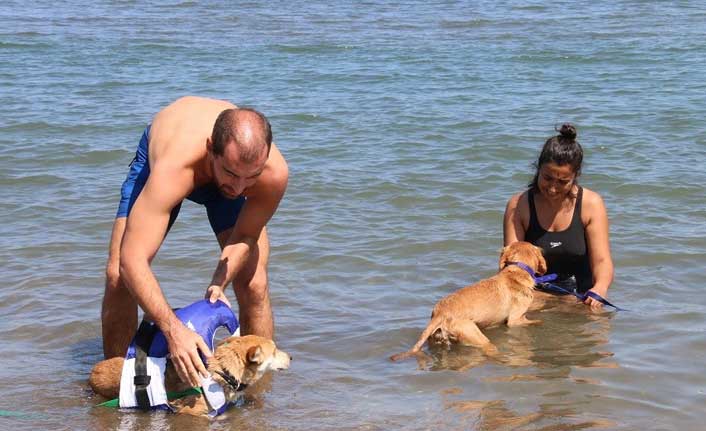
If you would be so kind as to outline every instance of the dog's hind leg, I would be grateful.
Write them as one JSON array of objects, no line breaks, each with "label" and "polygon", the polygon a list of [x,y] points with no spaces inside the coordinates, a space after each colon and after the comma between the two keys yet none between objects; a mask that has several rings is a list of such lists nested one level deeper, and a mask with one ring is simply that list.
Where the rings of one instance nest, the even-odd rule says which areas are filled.
[{"label": "dog's hind leg", "polygon": [[453,319],[449,324],[449,332],[454,334],[460,344],[473,346],[481,348],[484,353],[491,356],[497,354],[497,349],[490,341],[480,330],[476,324],[471,320],[464,319],[464,320]]},{"label": "dog's hind leg", "polygon": [[401,353],[390,356],[390,360],[395,361],[401,360],[417,354],[420,352],[422,347],[427,340],[436,330],[440,328],[444,319],[440,316],[434,316],[431,320],[425,329],[420,336],[417,342],[411,349],[406,352]]},{"label": "dog's hind leg", "polygon": [[119,396],[120,382],[124,360],[122,357],[114,357],[107,360],[101,361],[95,365],[91,372],[89,379],[89,384],[95,392],[107,398],[116,398]]}]

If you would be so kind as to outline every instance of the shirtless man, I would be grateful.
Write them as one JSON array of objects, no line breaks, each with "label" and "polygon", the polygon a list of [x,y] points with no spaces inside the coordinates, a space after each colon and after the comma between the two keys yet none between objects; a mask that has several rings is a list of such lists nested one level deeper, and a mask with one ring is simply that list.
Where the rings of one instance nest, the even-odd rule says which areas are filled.
[{"label": "shirtless man", "polygon": [[281,153],[273,143],[269,122],[257,111],[246,108],[240,109],[229,102],[196,97],[183,97],[160,111],[145,131],[122,189],[121,200],[112,233],[106,272],[106,284],[102,308],[102,331],[105,358],[124,356],[137,327],[137,304],[153,320],[166,337],[171,358],[181,379],[197,387],[200,381],[199,376],[207,373],[197,351],[207,358],[212,354],[199,335],[184,326],[171,310],[151,269],[150,264],[176,217],[184,198],[203,204],[222,251],[205,297],[214,303],[218,298],[229,304],[225,294],[226,286],[232,281],[239,306],[241,333],[273,338],[273,321],[267,283],[268,240],[265,226],[276,210],[285,192],[288,180],[288,167]]}]

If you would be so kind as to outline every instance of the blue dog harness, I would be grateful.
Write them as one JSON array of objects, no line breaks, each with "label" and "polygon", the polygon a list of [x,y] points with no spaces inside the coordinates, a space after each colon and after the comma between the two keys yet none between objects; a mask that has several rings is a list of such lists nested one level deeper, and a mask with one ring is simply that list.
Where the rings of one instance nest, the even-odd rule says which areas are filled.
[{"label": "blue dog harness", "polygon": [[[154,323],[143,320],[127,351],[121,377],[119,407],[130,408],[170,410],[164,380],[167,357],[169,352],[165,336]],[[202,300],[180,309],[176,310],[175,314],[184,325],[199,334],[212,352],[216,330],[222,327],[227,329],[232,336],[238,329],[238,321],[230,307],[221,301],[211,303],[207,300]],[[201,390],[210,408],[209,416],[215,416],[222,413],[229,407],[221,388],[211,377],[202,380]]]},{"label": "blue dog harness", "polygon": [[590,297],[605,305],[615,308],[616,311],[628,311],[614,305],[598,294],[589,290],[583,294],[579,293],[574,290],[569,290],[549,282],[554,280],[558,277],[557,274],[550,274],[538,277],[536,276],[534,271],[527,265],[521,262],[509,262],[508,265],[514,265],[519,267],[526,271],[533,279],[535,283],[541,285],[542,287],[555,293],[566,294],[570,294],[575,296],[583,302],[588,297]]}]

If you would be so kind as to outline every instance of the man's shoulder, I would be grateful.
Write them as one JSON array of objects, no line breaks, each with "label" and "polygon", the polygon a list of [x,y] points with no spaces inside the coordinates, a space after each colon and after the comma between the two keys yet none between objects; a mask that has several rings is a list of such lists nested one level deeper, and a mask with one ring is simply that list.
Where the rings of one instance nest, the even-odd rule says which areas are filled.
[{"label": "man's shoulder", "polygon": [[273,142],[265,169],[258,179],[255,185],[246,190],[245,195],[248,199],[255,199],[262,202],[278,203],[281,199],[287,187],[289,175],[288,165]]},{"label": "man's shoulder", "polygon": [[288,182],[289,172],[288,164],[279,150],[273,142],[268,162],[267,174],[264,179],[268,188],[280,189],[284,190],[286,187]]}]

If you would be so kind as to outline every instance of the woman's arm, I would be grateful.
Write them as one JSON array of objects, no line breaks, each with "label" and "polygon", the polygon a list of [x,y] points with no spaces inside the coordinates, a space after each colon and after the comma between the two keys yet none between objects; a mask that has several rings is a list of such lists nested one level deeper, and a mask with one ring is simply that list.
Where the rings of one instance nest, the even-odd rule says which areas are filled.
[{"label": "woman's arm", "polygon": [[[606,298],[608,289],[613,280],[614,273],[614,269],[610,251],[609,236],[609,225],[607,213],[603,200],[596,192],[587,191],[584,187],[584,208],[581,209],[587,217],[585,227],[587,244],[594,284],[590,290]],[[592,309],[597,310],[603,307],[601,303],[590,298],[587,298],[585,303],[591,306]]]},{"label": "woman's arm", "polygon": [[503,245],[507,246],[515,242],[523,241],[525,236],[525,228],[522,222],[523,206],[528,206],[526,199],[522,197],[527,193],[518,193],[510,198],[507,204],[504,216],[503,225]]}]

